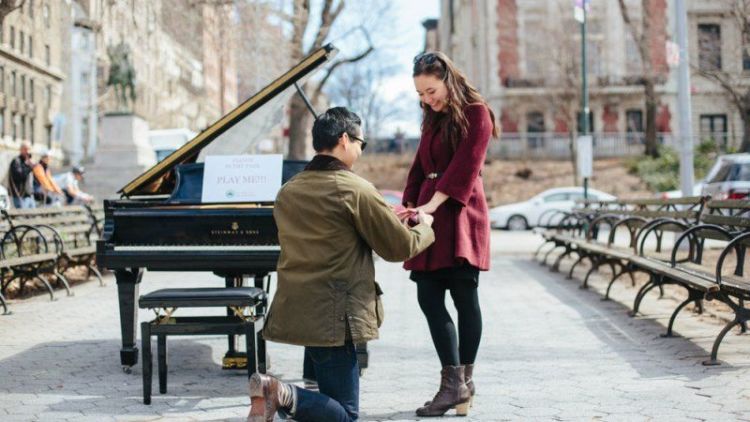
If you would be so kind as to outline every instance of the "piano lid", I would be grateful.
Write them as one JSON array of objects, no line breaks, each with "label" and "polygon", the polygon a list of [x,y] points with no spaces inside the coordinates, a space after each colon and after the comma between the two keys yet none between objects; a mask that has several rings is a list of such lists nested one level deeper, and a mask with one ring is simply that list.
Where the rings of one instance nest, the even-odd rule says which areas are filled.
[{"label": "piano lid", "polygon": [[123,187],[117,192],[124,196],[166,194],[170,193],[159,188],[163,181],[175,167],[181,164],[195,161],[203,149],[221,135],[242,121],[259,108],[303,79],[309,76],[333,57],[337,51],[333,45],[329,44],[312,53],[295,66],[224,116],[177,150]]}]

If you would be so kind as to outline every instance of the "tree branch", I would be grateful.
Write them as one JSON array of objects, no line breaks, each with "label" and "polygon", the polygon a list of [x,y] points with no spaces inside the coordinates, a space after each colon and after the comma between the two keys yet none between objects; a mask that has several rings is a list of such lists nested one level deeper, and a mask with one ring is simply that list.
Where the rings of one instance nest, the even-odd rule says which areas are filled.
[{"label": "tree branch", "polygon": [[368,47],[360,53],[347,59],[343,59],[333,62],[316,88],[312,97],[313,102],[317,101],[322,92],[322,89],[335,70],[342,65],[356,62],[362,60],[375,50],[375,48],[373,44],[368,31],[361,26],[360,29],[363,33],[368,43]]},{"label": "tree branch", "polygon": [[335,21],[345,6],[345,0],[340,0],[333,11],[330,10],[333,6],[333,0],[326,0],[324,4],[322,13],[321,14],[321,21],[320,26],[312,47],[313,50],[321,47],[328,36]]}]

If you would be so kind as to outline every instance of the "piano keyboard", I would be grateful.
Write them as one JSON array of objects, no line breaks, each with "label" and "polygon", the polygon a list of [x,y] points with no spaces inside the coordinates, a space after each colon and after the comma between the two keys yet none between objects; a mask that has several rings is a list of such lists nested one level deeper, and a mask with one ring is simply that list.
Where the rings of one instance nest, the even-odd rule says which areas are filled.
[{"label": "piano keyboard", "polygon": [[280,252],[280,245],[177,245],[173,246],[169,245],[140,245],[138,246],[115,246],[114,251],[132,252],[145,251],[194,251],[198,252],[202,251],[235,251],[258,252]]}]

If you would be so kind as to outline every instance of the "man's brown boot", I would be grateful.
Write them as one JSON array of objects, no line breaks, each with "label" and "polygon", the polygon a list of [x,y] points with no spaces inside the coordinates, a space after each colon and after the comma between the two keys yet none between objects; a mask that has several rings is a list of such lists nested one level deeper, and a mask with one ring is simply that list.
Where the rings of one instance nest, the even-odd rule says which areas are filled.
[{"label": "man's brown boot", "polygon": [[423,407],[419,408],[416,412],[417,416],[441,416],[450,409],[455,407],[457,416],[467,416],[471,395],[465,383],[464,366],[444,366],[441,372],[441,384],[439,390],[431,402]]},{"label": "man's brown boot", "polygon": [[284,407],[279,401],[279,390],[284,387],[280,381],[274,377],[258,373],[254,373],[249,380],[249,386],[251,402],[251,407],[250,412],[247,418],[248,422],[272,422],[276,413],[279,409]]}]

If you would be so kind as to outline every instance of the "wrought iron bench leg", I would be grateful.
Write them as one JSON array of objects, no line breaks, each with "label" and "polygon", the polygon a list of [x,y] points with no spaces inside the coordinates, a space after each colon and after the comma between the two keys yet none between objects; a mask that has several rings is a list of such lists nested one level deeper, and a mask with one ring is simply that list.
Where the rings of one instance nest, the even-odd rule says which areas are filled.
[{"label": "wrought iron bench leg", "polygon": [[602,260],[598,258],[594,258],[592,266],[588,271],[585,276],[580,286],[578,287],[581,289],[587,289],[588,287],[588,282],[589,278],[593,272],[597,271],[600,266],[604,264]]},{"label": "wrought iron bench leg", "polygon": [[0,291],[0,305],[2,305],[3,309],[3,313],[4,315],[8,315],[9,314],[6,301],[4,297]]},{"label": "wrought iron bench leg", "polygon": [[549,240],[545,240],[537,249],[534,253],[533,255],[533,259],[537,259],[538,254],[539,254],[543,247],[549,243],[553,242]]},{"label": "wrought iron bench leg", "polygon": [[559,255],[550,269],[551,272],[555,272],[559,271],[559,268],[562,260],[566,257],[570,255],[573,249],[568,246],[563,254]]},{"label": "wrought iron bench leg", "polygon": [[151,338],[150,322],[143,322],[141,325],[142,347],[142,365],[143,387],[143,402],[148,405],[151,404],[152,371],[151,344]]},{"label": "wrought iron bench leg", "polygon": [[582,254],[579,254],[579,258],[575,261],[569,270],[566,279],[572,279],[573,277],[573,273],[577,265],[583,261],[583,259],[587,258],[589,257],[585,254],[580,253]]},{"label": "wrought iron bench leg", "polygon": [[632,279],[633,277],[633,271],[631,267],[627,264],[621,267],[623,268],[619,272],[613,275],[608,284],[605,295],[601,300],[606,301],[610,299],[610,295],[611,289],[617,279],[621,276],[625,274],[629,274]]},{"label": "wrought iron bench leg", "polygon": [[44,284],[48,291],[50,296],[50,301],[55,301],[53,290],[51,286],[48,281],[36,273],[33,277],[39,280]]},{"label": "wrought iron bench leg", "polygon": [[638,292],[634,301],[633,309],[630,313],[631,318],[632,317],[636,316],[639,311],[640,304],[647,293],[654,288],[659,286],[662,283],[658,280],[658,276],[652,275],[650,280],[645,284],[641,288]]},{"label": "wrought iron bench leg", "polygon": [[703,366],[714,366],[722,364],[718,359],[718,350],[721,343],[726,334],[736,325],[740,324],[737,318],[725,325],[715,340],[713,345],[711,354],[710,359],[703,362]]},{"label": "wrought iron bench leg", "polygon": [[65,277],[63,276],[61,272],[56,269],[52,272],[57,278],[58,280],[62,282],[66,290],[68,296],[72,296],[75,294],[71,291],[69,283]]},{"label": "wrought iron bench leg", "polygon": [[679,312],[686,306],[692,302],[701,303],[702,299],[704,295],[703,292],[698,291],[694,289],[688,288],[688,297],[686,300],[679,304],[672,314],[670,318],[666,333],[662,334],[661,337],[666,338],[674,337],[673,330],[674,323]]},{"label": "wrought iron bench leg", "polygon": [[99,282],[101,287],[105,286],[105,284],[103,280],[103,278],[99,270],[93,264],[89,264],[88,267],[89,271],[93,273],[95,275]]}]

